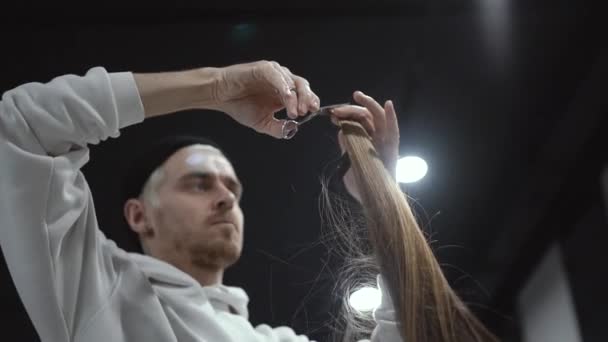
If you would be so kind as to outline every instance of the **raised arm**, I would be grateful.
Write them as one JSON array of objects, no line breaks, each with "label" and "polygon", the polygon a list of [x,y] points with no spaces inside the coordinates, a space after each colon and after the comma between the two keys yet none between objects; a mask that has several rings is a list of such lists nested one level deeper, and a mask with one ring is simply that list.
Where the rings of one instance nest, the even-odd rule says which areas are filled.
[{"label": "raised arm", "polygon": [[89,317],[110,290],[116,273],[110,260],[104,257],[104,237],[97,233],[97,225],[89,189],[80,169],[89,159],[87,144],[99,142],[112,136],[117,136],[120,128],[144,120],[143,108],[131,73],[108,74],[103,68],[93,68],[84,76],[68,75],[56,78],[47,83],[28,83],[4,93],[0,105],[0,157],[1,163],[0,192],[3,197],[0,209],[0,244],[12,278],[27,311],[42,341],[68,341],[81,321]]},{"label": "raised arm", "polygon": [[[394,173],[398,154],[399,136],[396,113],[391,102],[387,101],[384,107],[370,97],[358,92],[355,96],[355,101],[363,106],[347,106],[335,109],[334,120],[339,122],[342,128],[339,135],[341,146],[346,150],[351,161],[351,167],[344,178],[347,189],[361,203],[365,213],[367,229],[374,256],[382,274],[380,285],[383,294],[393,297],[386,304],[392,304],[393,309],[386,305],[376,312],[377,327],[371,341],[392,341],[385,332],[395,337],[400,334],[405,340],[420,341],[439,340],[448,342],[499,341],[474,315],[451,288],[431,248],[410,207],[405,195],[396,183]],[[397,324],[380,324],[385,320],[397,322]],[[400,333],[393,335],[394,329],[384,329],[392,326]]]},{"label": "raised arm", "polygon": [[273,113],[286,106],[292,117],[318,107],[318,100],[304,80],[275,63],[265,61],[220,68],[204,68],[178,72],[135,74],[129,72],[111,73],[100,67],[92,68],[84,76],[64,75],[45,83],[28,83],[3,93],[0,106],[0,192],[3,197],[0,209],[0,244],[13,280],[26,309],[42,341],[69,341],[108,298],[122,266],[113,259],[120,250],[99,231],[90,190],[81,170],[89,158],[88,144],[96,144],[110,137],[118,137],[121,128],[141,122],[146,118],[192,108],[216,109],[229,114],[237,121],[265,134],[280,137],[281,120],[274,119]]},{"label": "raised arm", "polygon": [[[358,122],[365,130],[373,144],[384,167],[388,170],[387,175],[393,175],[398,157],[399,141],[399,130],[395,111],[391,101],[387,101],[384,108],[370,97],[360,92],[354,92],[354,100],[359,105],[350,105],[334,109],[332,113],[332,120],[336,125],[342,120],[350,120]],[[400,332],[401,327],[396,314],[395,305],[388,289],[386,278],[381,273],[377,277],[377,285],[382,295],[381,305],[375,310],[373,315],[376,325],[371,336],[371,342],[403,342]],[[347,193],[355,210],[362,211],[363,195],[357,184],[351,163],[346,151],[344,132],[340,131],[338,135],[338,139],[343,155],[338,169],[338,176],[342,178],[340,183],[334,184],[339,193]]]}]

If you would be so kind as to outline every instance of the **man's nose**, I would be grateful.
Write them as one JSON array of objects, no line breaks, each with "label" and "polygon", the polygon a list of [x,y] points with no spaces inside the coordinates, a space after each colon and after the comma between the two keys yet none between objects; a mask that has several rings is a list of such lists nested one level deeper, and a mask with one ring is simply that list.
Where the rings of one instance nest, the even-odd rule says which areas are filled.
[{"label": "man's nose", "polygon": [[218,190],[218,194],[216,199],[214,205],[216,209],[224,211],[229,210],[233,208],[236,201],[236,197],[225,185],[220,185]]}]

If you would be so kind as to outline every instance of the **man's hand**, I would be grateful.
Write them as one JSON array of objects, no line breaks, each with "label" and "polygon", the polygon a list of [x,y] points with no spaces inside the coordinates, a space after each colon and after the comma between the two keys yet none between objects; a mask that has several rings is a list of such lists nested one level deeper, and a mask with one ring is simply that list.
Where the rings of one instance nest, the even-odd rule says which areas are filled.
[{"label": "man's hand", "polygon": [[226,113],[238,122],[259,132],[278,138],[282,138],[282,128],[284,120],[274,118],[275,113],[285,108],[290,118],[296,118],[309,112],[319,110],[320,102],[318,97],[311,89],[307,80],[293,74],[286,68],[276,62],[260,61],[251,63],[241,64],[220,68],[214,91],[214,103],[212,108]]},{"label": "man's hand", "polygon": [[[337,124],[339,120],[351,120],[359,122],[371,137],[374,146],[390,175],[395,177],[396,167],[399,154],[399,142],[400,138],[397,117],[392,101],[386,101],[383,107],[371,97],[358,91],[353,94],[354,101],[361,106],[352,105],[336,108],[332,110],[332,122]],[[347,189],[351,195],[361,202],[361,196],[356,184],[352,168],[345,173],[344,182]],[[343,154],[345,152],[343,141],[344,137],[342,131],[338,132],[338,140]]]},{"label": "man's hand", "polygon": [[211,109],[224,112],[241,124],[277,138],[282,138],[282,128],[284,121],[274,118],[275,113],[285,108],[291,119],[319,109],[320,101],[317,95],[313,93],[307,80],[293,74],[286,68],[275,62],[259,61],[254,63],[238,64],[221,68],[211,67],[174,72],[152,73],[135,73],[134,77],[147,119],[148,118],[189,109]]}]

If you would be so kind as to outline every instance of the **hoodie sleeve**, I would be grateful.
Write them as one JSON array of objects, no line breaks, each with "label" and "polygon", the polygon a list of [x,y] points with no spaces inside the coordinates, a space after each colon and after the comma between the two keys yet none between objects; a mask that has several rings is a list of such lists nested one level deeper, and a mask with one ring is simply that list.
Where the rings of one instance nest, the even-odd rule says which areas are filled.
[{"label": "hoodie sleeve", "polygon": [[380,306],[374,310],[373,317],[377,324],[372,333],[371,340],[373,342],[403,342],[399,332],[399,326],[396,317],[396,313],[392,299],[388,290],[385,285],[385,281],[380,273],[377,277],[378,286],[382,297]]},{"label": "hoodie sleeve", "polygon": [[78,327],[107,298],[116,275],[109,251],[116,247],[104,237],[98,228],[90,189],[80,169],[85,165],[89,157],[88,144],[96,144],[110,137],[117,137],[121,128],[144,120],[143,106],[132,74],[127,72],[110,74],[100,67],[90,69],[84,76],[67,75],[56,78],[47,83],[28,83],[3,93],[0,107],[0,193],[3,198],[0,207],[0,245],[17,291],[42,341],[68,341]]},{"label": "hoodie sleeve", "polygon": [[399,331],[399,325],[397,321],[393,302],[389,292],[385,285],[386,282],[380,273],[377,277],[378,289],[380,290],[382,298],[381,301],[380,306],[375,309],[373,313],[373,317],[376,323],[376,326],[373,331],[371,336],[371,340],[367,339],[357,341],[360,342],[404,342]]},{"label": "hoodie sleeve", "polygon": [[[381,292],[382,298],[380,306],[374,310],[373,315],[376,325],[371,336],[371,342],[403,342],[399,332],[399,326],[396,319],[396,314],[392,299],[385,285],[384,278],[380,275],[377,276],[378,287]],[[267,325],[263,324],[256,327],[256,331],[265,337],[268,341],[291,342],[308,342],[309,340],[305,335],[296,335],[292,329],[287,327],[278,327],[273,329]],[[357,342],[370,342],[370,340],[364,339]]]}]

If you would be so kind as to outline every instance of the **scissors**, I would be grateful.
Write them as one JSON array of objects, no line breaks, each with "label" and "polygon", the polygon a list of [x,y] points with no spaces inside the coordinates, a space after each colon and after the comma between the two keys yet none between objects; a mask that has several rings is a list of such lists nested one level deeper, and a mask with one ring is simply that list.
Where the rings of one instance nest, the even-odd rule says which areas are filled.
[{"label": "scissors", "polygon": [[318,111],[312,112],[302,119],[298,121],[294,120],[287,120],[283,123],[282,130],[282,135],[283,139],[289,139],[293,138],[301,125],[309,121],[318,116],[323,115],[328,115],[331,109],[347,105],[350,105],[350,103],[342,103],[340,104],[336,104],[320,107]]}]

